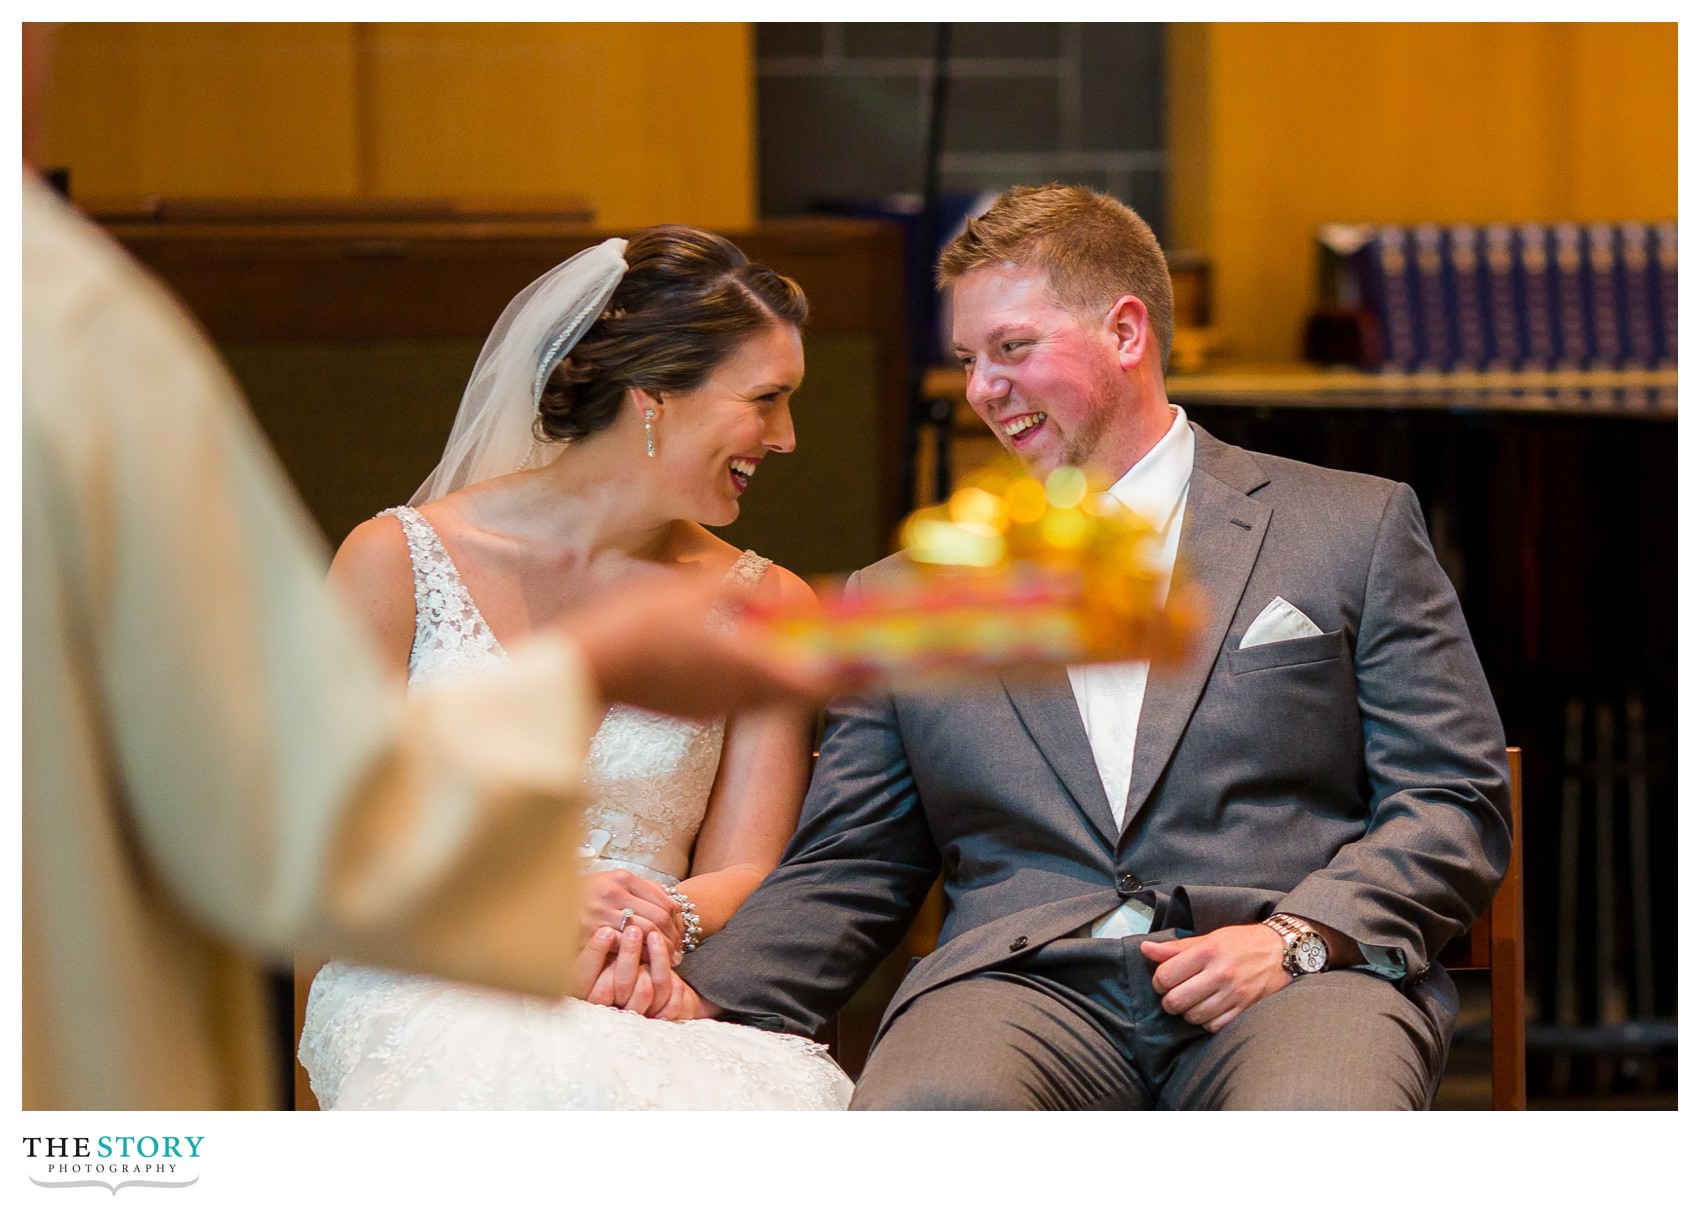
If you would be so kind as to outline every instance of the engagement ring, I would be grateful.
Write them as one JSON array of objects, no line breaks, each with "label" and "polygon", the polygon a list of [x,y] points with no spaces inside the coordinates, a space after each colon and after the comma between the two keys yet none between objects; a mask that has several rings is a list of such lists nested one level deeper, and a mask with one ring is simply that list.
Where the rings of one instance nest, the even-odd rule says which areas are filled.
[{"label": "engagement ring", "polygon": [[622,933],[635,915],[635,911],[628,907],[623,909],[617,928],[618,931]]}]

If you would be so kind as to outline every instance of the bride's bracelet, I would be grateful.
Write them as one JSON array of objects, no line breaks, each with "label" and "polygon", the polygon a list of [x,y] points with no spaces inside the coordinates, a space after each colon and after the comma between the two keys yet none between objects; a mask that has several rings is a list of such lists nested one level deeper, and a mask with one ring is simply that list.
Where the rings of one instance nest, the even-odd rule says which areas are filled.
[{"label": "bride's bracelet", "polygon": [[668,890],[668,894],[680,908],[685,927],[681,948],[682,952],[690,952],[696,949],[702,940],[701,919],[693,902],[675,886]]}]

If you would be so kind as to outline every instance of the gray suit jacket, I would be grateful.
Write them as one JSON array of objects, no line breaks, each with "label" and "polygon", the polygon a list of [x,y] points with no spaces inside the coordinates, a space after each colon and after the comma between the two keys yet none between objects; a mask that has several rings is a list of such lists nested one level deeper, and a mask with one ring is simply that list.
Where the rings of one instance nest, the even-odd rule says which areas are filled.
[{"label": "gray suit jacket", "polygon": [[[1361,942],[1402,952],[1408,971],[1403,987],[1446,1032],[1457,1010],[1451,982],[1432,960],[1490,901],[1510,854],[1503,732],[1451,585],[1435,560],[1415,495],[1405,485],[1247,452],[1195,428],[1197,444],[1176,573],[1202,587],[1211,605],[1202,641],[1188,663],[1151,671],[1139,727],[1124,828],[1117,830],[1065,672],[975,690],[870,693],[834,705],[798,830],[782,862],[724,929],[680,965],[686,980],[735,1019],[813,1035],[899,940],[936,875],[943,873],[946,912],[937,949],[911,969],[887,1010],[886,1022],[916,995],[1069,933],[1134,896],[1157,908],[1156,928],[1208,930],[1285,910],[1332,926]],[[1247,627],[1277,594],[1304,611],[1325,633],[1238,650]],[[869,587],[889,576],[896,556],[858,574]]]}]

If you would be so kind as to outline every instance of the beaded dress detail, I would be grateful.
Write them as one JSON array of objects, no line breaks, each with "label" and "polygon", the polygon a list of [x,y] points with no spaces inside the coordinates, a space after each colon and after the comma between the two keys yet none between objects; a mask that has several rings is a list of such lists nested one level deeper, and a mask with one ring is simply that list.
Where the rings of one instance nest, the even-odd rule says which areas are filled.
[{"label": "beaded dress detail", "polygon": [[[822,1047],[802,1038],[714,1021],[666,1022],[569,998],[553,1000],[444,981],[437,978],[333,962],[316,975],[308,1003],[299,1054],[321,1106],[327,1109],[426,1108],[551,1109],[843,1109],[851,1084]],[[669,888],[688,872],[689,858],[718,768],[724,723],[689,721],[615,705],[591,740],[587,765],[587,840],[581,851],[589,870],[624,867]],[[386,510],[404,529],[414,572],[417,627],[409,663],[410,687],[442,682],[506,657],[434,530],[417,509]],[[771,562],[745,550],[725,576],[730,585],[754,585]]]}]

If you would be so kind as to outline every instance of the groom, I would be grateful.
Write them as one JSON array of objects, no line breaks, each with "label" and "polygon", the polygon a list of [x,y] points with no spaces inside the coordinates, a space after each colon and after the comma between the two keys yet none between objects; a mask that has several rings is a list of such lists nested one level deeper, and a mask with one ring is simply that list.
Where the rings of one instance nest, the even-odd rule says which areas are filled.
[{"label": "groom", "polygon": [[[1035,473],[1079,465],[1161,526],[1173,575],[1194,581],[1211,603],[1202,643],[1181,667],[1087,666],[973,692],[879,691],[836,704],[798,831],[783,861],[726,927],[678,968],[710,1014],[813,1035],[898,941],[936,876],[943,876],[946,912],[937,950],[913,965],[889,1006],[856,1094],[856,1108],[1424,1107],[1434,1095],[1456,1012],[1456,989],[1433,957],[1489,903],[1509,855],[1503,732],[1451,586],[1435,561],[1417,501],[1408,486],[1257,454],[1216,441],[1167,401],[1164,378],[1173,312],[1166,262],[1147,224],[1120,203],[1082,188],[1010,189],[942,253],[938,279],[953,297],[953,341],[976,413]],[[858,573],[860,585],[880,586],[900,556]]]}]

